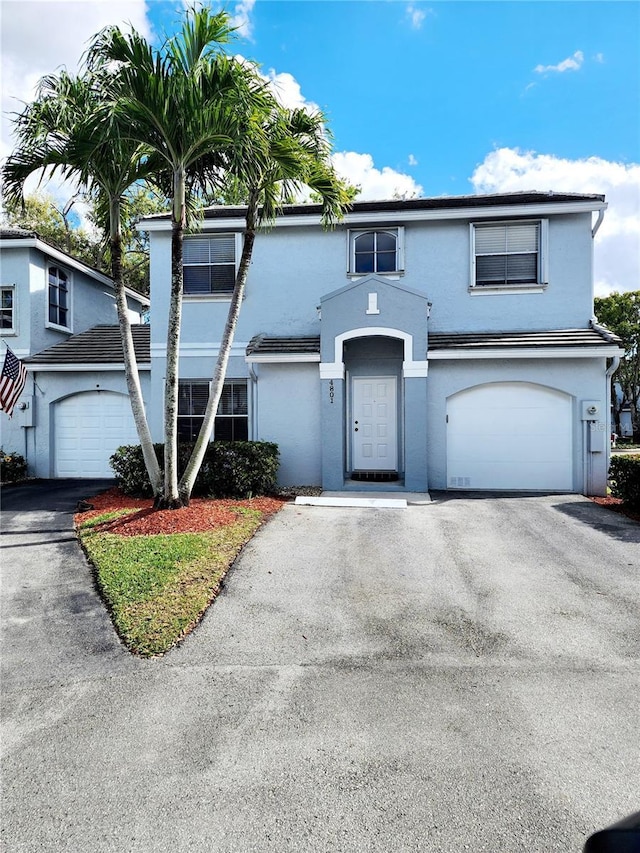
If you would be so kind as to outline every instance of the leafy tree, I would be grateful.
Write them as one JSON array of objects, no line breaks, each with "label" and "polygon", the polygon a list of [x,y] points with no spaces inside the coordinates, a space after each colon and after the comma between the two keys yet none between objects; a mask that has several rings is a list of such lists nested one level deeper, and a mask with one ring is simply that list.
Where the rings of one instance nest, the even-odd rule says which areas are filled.
[{"label": "leafy tree", "polygon": [[148,150],[138,142],[121,136],[117,125],[105,120],[105,108],[112,96],[113,76],[109,71],[77,77],[64,72],[41,79],[36,101],[26,107],[16,121],[18,145],[5,164],[3,171],[6,194],[14,201],[20,197],[26,179],[34,172],[45,169],[76,181],[94,201],[95,216],[109,235],[109,251],[124,358],[126,382],[135,423],[154,494],[159,495],[161,488],[161,472],[156,458],[145,412],[122,275],[122,198],[129,188],[148,175],[153,166]]},{"label": "leafy tree", "polygon": [[213,15],[207,7],[189,10],[179,34],[157,51],[136,30],[126,35],[117,27],[108,27],[97,37],[89,51],[89,67],[98,72],[115,67],[116,88],[111,107],[112,122],[120,126],[122,134],[146,147],[156,158],[158,171],[169,172],[172,232],[170,309],[168,318],[164,412],[164,488],[156,503],[163,508],[180,507],[189,497],[178,493],[177,458],[178,362],[183,286],[183,238],[189,211],[190,189],[220,184],[228,151],[239,137],[242,119],[255,108],[264,89],[254,69],[227,56],[220,51],[220,45],[229,41],[232,31],[227,14],[223,12]]},{"label": "leafy tree", "polygon": [[[640,442],[640,290],[623,293],[615,292],[606,297],[594,299],[595,310],[598,321],[620,337],[626,354],[621,358],[619,367],[612,379],[612,400],[616,433],[620,433],[620,413],[625,406],[630,408],[634,442]],[[621,398],[616,392],[616,383],[621,391]]]},{"label": "leafy tree", "polygon": [[81,227],[74,227],[70,214],[79,197],[74,195],[62,208],[57,205],[53,197],[49,194],[40,191],[23,198],[5,198],[4,205],[3,224],[36,232],[44,241],[69,254],[91,267],[107,272],[104,262],[102,241],[99,236],[91,234]]},{"label": "leafy tree", "polygon": [[254,119],[243,133],[242,142],[227,163],[227,175],[235,190],[242,186],[247,197],[243,248],[202,425],[190,460],[179,485],[181,497],[188,501],[213,428],[241,306],[257,231],[261,224],[273,221],[284,201],[305,187],[311,189],[321,201],[324,225],[330,226],[340,219],[350,200],[350,191],[335,173],[330,163],[331,150],[324,116],[320,113],[311,114],[303,110],[287,110],[274,102],[269,111],[262,114],[260,125]]},{"label": "leafy tree", "polygon": [[[351,196],[330,166],[330,147],[323,116],[280,107],[253,65],[230,58],[219,49],[232,36],[228,15],[203,8],[189,10],[179,34],[156,50],[138,33],[123,34],[117,27],[108,27],[94,38],[83,75],[75,79],[65,73],[42,80],[38,98],[17,120],[19,145],[3,169],[10,196],[17,198],[29,173],[47,167],[79,182],[93,200],[95,221],[108,227],[112,275],[115,283],[129,392],[157,508],[176,508],[187,503],[211,433],[224,379],[258,226],[273,219],[282,203],[305,185],[321,198],[325,223],[330,225],[340,217]],[[177,480],[177,416],[178,362],[183,286],[183,236],[202,199],[212,194],[226,201],[245,201],[246,221],[243,249],[203,427],[182,481]],[[170,308],[168,321],[164,413],[164,481],[160,476],[144,413],[122,282],[123,211],[131,204],[144,205],[144,187],[155,186],[170,203],[172,235]]]}]

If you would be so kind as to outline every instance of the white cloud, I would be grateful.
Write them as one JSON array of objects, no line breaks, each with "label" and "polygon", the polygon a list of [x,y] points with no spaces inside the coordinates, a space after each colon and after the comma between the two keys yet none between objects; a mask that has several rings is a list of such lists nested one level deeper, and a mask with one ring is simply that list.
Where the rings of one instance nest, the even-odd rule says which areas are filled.
[{"label": "white cloud", "polygon": [[613,291],[623,292],[640,289],[640,163],[625,164],[612,162],[596,157],[574,160],[503,147],[488,154],[474,172],[470,180],[476,192],[513,192],[530,190],[604,194],[609,206],[602,225],[596,236],[595,261],[596,295],[606,295]]},{"label": "white cloud", "polygon": [[429,10],[425,10],[420,8],[411,2],[406,9],[406,15],[410,22],[412,29],[420,29],[426,17]]},{"label": "white cloud", "polygon": [[601,64],[605,62],[605,58],[603,53],[599,52],[593,57],[595,62],[599,63]]},{"label": "white cloud", "polygon": [[581,50],[577,50],[574,54],[556,65],[549,65],[545,66],[540,64],[533,69],[537,73],[546,73],[553,72],[562,73],[568,71],[576,71],[580,69],[584,61],[584,55]]},{"label": "white cloud", "polygon": [[418,165],[418,161],[413,154],[409,154],[408,161],[409,166],[416,166]]},{"label": "white cloud", "polygon": [[286,72],[277,73],[274,69],[270,69],[267,75],[262,75],[271,85],[275,96],[282,105],[290,109],[303,109],[313,112],[320,110],[318,105],[311,101],[308,101],[302,94],[300,85],[290,73]]},{"label": "white cloud", "polygon": [[77,70],[78,64],[92,37],[107,25],[114,24],[125,26],[130,23],[148,37],[152,34],[146,15],[146,3],[142,0],[85,0],[79,3],[72,0],[5,0],[2,4],[1,52],[2,56],[2,156],[8,154],[11,147],[11,130],[7,114],[21,112],[24,103],[33,99],[37,82],[46,74],[54,73],[64,67],[73,72]]},{"label": "white cloud", "polygon": [[237,28],[238,35],[251,40],[253,31],[252,22],[250,16],[255,4],[255,0],[240,0],[235,6],[231,15],[231,22],[233,26]]},{"label": "white cloud", "polygon": [[361,187],[361,191],[356,200],[378,200],[394,198],[412,198],[422,194],[422,187],[417,184],[411,176],[396,171],[390,167],[376,168],[371,155],[354,152],[341,152],[333,154],[333,164],[338,174],[351,183]]}]

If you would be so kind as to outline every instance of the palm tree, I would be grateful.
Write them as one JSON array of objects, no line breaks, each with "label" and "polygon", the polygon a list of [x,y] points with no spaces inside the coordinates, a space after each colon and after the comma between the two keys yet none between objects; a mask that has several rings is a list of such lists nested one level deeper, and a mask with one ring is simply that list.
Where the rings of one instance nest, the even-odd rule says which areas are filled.
[{"label": "palm tree", "polygon": [[63,71],[59,76],[52,75],[41,79],[36,100],[25,108],[15,121],[18,144],[3,168],[4,190],[8,198],[21,198],[26,178],[36,171],[46,169],[51,173],[58,171],[63,177],[75,179],[94,199],[96,217],[109,237],[111,269],[122,341],[127,389],[149,479],[156,497],[160,494],[162,479],[145,412],[122,275],[122,241],[123,197],[131,186],[148,175],[152,164],[143,145],[117,133],[117,126],[103,121],[105,106],[113,80],[109,76],[88,74],[75,77]]},{"label": "palm tree", "polygon": [[89,67],[95,70],[115,67],[118,89],[112,107],[114,119],[122,125],[124,134],[151,150],[171,176],[172,222],[171,287],[167,333],[164,414],[164,491],[158,506],[175,509],[184,503],[178,492],[177,461],[177,424],[178,362],[183,286],[183,236],[186,228],[190,187],[220,181],[230,155],[240,139],[239,122],[264,100],[264,85],[252,67],[238,62],[220,52],[219,46],[227,42],[233,32],[225,12],[214,15],[204,7],[189,10],[179,34],[157,51],[138,33],[123,34],[117,27],[106,28],[95,40],[89,52]]},{"label": "palm tree", "polygon": [[179,492],[183,504],[188,502],[210,438],[222,391],[258,227],[275,219],[284,199],[297,195],[302,187],[310,188],[321,200],[324,225],[330,226],[340,219],[350,199],[350,190],[336,175],[330,163],[331,148],[324,116],[320,113],[311,114],[303,110],[288,110],[273,103],[271,109],[257,126],[253,114],[251,123],[245,126],[241,144],[227,163],[227,178],[244,186],[247,198],[243,247],[203,422],[191,456],[179,485]]}]

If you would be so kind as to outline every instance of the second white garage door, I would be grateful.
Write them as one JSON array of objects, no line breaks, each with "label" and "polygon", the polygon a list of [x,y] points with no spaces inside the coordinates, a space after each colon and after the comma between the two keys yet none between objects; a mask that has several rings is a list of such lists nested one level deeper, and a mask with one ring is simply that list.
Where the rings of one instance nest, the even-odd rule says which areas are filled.
[{"label": "second white garage door", "polygon": [[120,445],[139,443],[130,406],[129,398],[125,395],[104,391],[93,391],[72,396],[56,403],[54,416],[55,444],[54,477],[101,478],[111,478],[115,475],[109,465],[109,458]]},{"label": "second white garage door", "polygon": [[506,382],[477,386],[452,396],[447,402],[447,488],[487,490],[528,490],[573,491],[572,436],[572,408],[570,395],[530,383]]}]

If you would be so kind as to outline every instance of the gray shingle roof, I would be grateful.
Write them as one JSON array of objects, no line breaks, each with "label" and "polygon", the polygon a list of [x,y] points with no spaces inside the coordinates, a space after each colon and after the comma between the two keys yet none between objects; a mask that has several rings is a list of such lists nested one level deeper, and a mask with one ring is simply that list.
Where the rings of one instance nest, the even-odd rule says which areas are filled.
[{"label": "gray shingle roof", "polygon": [[[123,363],[123,353],[119,328],[117,325],[99,325],[79,334],[73,335],[66,340],[23,360],[27,364],[97,364],[95,365]],[[139,363],[148,363],[150,359],[150,325],[132,325],[132,332],[136,356]]]},{"label": "gray shingle roof", "polygon": [[267,337],[263,335],[258,335],[251,339],[246,350],[246,355],[257,354],[295,354],[320,353],[320,336],[300,337]]},{"label": "gray shingle roof", "polygon": [[607,346],[620,343],[620,339],[607,330],[591,328],[580,329],[487,333],[463,333],[447,334],[437,333],[429,335],[429,351],[449,350],[497,349],[511,347],[542,348],[546,347]]},{"label": "gray shingle roof", "polygon": [[[581,329],[505,332],[449,333],[437,333],[429,334],[428,341],[429,351],[516,348],[582,347],[620,345],[620,338],[602,327],[596,326],[591,328]],[[320,353],[320,336],[296,337],[279,337],[259,335],[251,340],[247,348],[247,355]]]},{"label": "gray shingle roof", "polygon": [[[554,204],[566,202],[604,202],[606,196],[599,194],[587,194],[530,191],[524,192],[494,194],[447,196],[428,198],[400,199],[369,201],[354,201],[348,211],[356,213],[360,212],[403,211],[473,207],[508,206],[527,204]],[[204,212],[204,219],[232,218],[243,217],[246,211],[246,206],[220,206],[207,207]],[[320,204],[293,204],[284,205],[279,215],[283,216],[308,215],[319,215],[322,209]],[[170,214],[158,214],[144,218],[150,220],[170,219]]]}]

